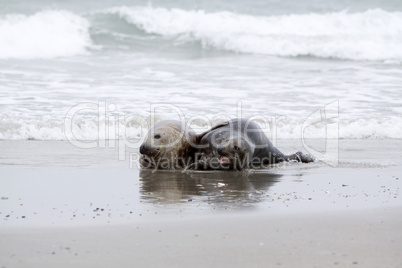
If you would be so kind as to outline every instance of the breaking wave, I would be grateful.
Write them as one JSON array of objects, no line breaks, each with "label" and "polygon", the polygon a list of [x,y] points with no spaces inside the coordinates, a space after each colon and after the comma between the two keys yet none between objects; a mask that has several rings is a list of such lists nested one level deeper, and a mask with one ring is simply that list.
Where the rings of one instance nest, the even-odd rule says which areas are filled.
[{"label": "breaking wave", "polygon": [[[136,29],[125,35],[137,36],[139,30],[146,35],[157,35],[173,41],[175,46],[180,46],[186,43],[199,42],[204,50],[209,48],[240,53],[262,54],[266,55],[287,57],[308,56],[337,59],[402,62],[402,12],[392,12],[376,9],[353,13],[345,11],[333,13],[319,13],[261,16],[246,15],[226,11],[210,12],[199,10],[172,9],[152,7],[117,7],[82,15],[78,15],[69,11],[57,10],[45,10],[32,15],[10,14],[0,17],[0,59],[27,59],[65,57],[84,54],[93,46],[95,39],[99,47],[121,42],[120,28],[122,20]],[[93,35],[110,31],[109,40],[100,39]],[[101,14],[114,17],[93,18]]]},{"label": "breaking wave", "polygon": [[28,59],[47,58],[64,57],[85,54],[92,43],[89,31],[90,24],[88,20],[71,12],[65,11],[46,10],[29,16],[20,14],[10,14],[0,18],[0,59]]},{"label": "breaking wave", "polygon": [[[98,119],[76,120],[72,122],[71,130],[66,136],[64,121],[49,120],[45,121],[9,120],[3,120],[0,124],[0,140],[67,140],[67,135],[76,139],[85,141],[92,140],[98,140],[100,131],[108,133],[119,133],[118,135],[109,136],[109,134],[104,135],[106,138],[119,139],[138,140],[143,139],[149,127],[134,123],[128,125],[121,123],[116,125],[106,121],[99,123]],[[402,139],[402,117],[392,117],[383,120],[367,119],[363,119],[348,121],[339,121],[339,138],[344,139]],[[303,121],[294,119],[281,122],[275,129],[277,138],[282,139],[301,139],[301,134]],[[324,126],[310,126],[305,129],[304,134],[304,138],[316,138],[321,139],[326,137],[326,130]],[[269,129],[265,129],[267,136],[272,137]]]},{"label": "breaking wave", "polygon": [[375,9],[362,12],[350,13],[346,11],[334,13],[321,14],[317,13],[268,16],[259,16],[245,15],[228,12],[209,13],[202,11],[189,11],[181,9],[173,9],[146,7],[116,7],[103,12],[110,14],[116,14],[126,21],[149,34],[155,34],[167,37],[175,37],[178,44],[188,41],[200,41],[205,49],[206,47],[242,53],[250,53],[289,57],[304,56],[311,56],[323,58],[332,58],[352,60],[387,61],[402,61],[402,27],[402,12],[389,12],[379,9]]}]

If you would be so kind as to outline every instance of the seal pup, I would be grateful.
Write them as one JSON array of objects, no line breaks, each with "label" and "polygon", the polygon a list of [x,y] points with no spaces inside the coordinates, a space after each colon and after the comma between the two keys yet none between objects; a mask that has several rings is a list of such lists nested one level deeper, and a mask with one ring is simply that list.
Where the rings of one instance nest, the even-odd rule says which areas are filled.
[{"label": "seal pup", "polygon": [[290,155],[285,155],[275,147],[262,130],[256,123],[251,120],[243,119],[238,118],[218,125],[206,132],[197,136],[197,140],[200,148],[196,154],[196,161],[188,168],[201,169],[235,169],[240,170],[246,168],[262,167],[273,164],[279,163],[285,161],[294,161],[306,163],[315,161],[310,155],[306,155],[300,152]]},{"label": "seal pup", "polygon": [[148,132],[145,140],[140,147],[139,151],[141,152],[140,163],[141,167],[146,168],[170,169],[183,168],[193,163],[195,150],[194,144],[196,143],[197,137],[195,132],[190,128],[184,128],[179,120],[164,120],[155,124]]}]

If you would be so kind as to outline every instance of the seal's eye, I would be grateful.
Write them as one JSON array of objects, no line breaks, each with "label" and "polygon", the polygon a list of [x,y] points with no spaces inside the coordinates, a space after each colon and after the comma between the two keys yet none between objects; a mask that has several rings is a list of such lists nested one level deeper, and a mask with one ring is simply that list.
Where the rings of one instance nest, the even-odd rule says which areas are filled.
[{"label": "seal's eye", "polygon": [[161,137],[161,135],[157,134],[153,137],[156,139],[160,139]]},{"label": "seal's eye", "polygon": [[240,148],[239,147],[235,145],[234,148],[235,150],[239,150]]}]

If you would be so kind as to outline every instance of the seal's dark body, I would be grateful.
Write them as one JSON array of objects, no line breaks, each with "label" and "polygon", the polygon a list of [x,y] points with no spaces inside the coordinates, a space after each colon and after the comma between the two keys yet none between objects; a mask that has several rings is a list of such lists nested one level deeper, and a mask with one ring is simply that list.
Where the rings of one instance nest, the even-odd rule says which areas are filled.
[{"label": "seal's dark body", "polygon": [[[299,152],[290,156],[285,155],[275,147],[262,130],[256,123],[251,120],[238,118],[218,125],[199,136],[199,144],[201,148],[199,151],[200,158],[202,163],[201,167],[211,169],[241,169],[279,163],[285,161],[294,160],[300,162],[313,162],[312,158]],[[216,168],[211,165],[217,161],[220,163],[223,155],[228,161],[222,165],[215,165]]]}]

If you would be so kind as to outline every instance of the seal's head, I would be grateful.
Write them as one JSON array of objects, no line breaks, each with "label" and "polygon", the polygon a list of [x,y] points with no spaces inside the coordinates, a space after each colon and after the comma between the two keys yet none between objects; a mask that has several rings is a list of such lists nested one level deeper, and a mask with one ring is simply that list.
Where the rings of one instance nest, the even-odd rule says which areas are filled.
[{"label": "seal's head", "polygon": [[213,132],[209,135],[205,135],[200,142],[207,147],[202,150],[201,159],[207,164],[208,168],[215,169],[242,169],[248,166],[249,163],[254,152],[254,148],[249,140],[245,139],[242,135],[234,135],[234,133],[225,129],[221,131],[218,130]]},{"label": "seal's head", "polygon": [[250,160],[253,153],[253,149],[249,142],[245,141],[242,137],[236,137],[232,139],[227,143],[216,147],[216,150],[219,156],[218,160],[222,165],[226,165],[233,169],[240,169],[245,168],[248,164]]},{"label": "seal's head", "polygon": [[195,134],[191,129],[187,131],[184,129],[179,121],[167,120],[157,122],[148,132],[145,140],[139,150],[141,154],[140,163],[142,167],[149,168],[155,168],[170,169],[182,166],[185,162],[189,161],[188,157],[192,149],[190,142],[194,139]]}]

